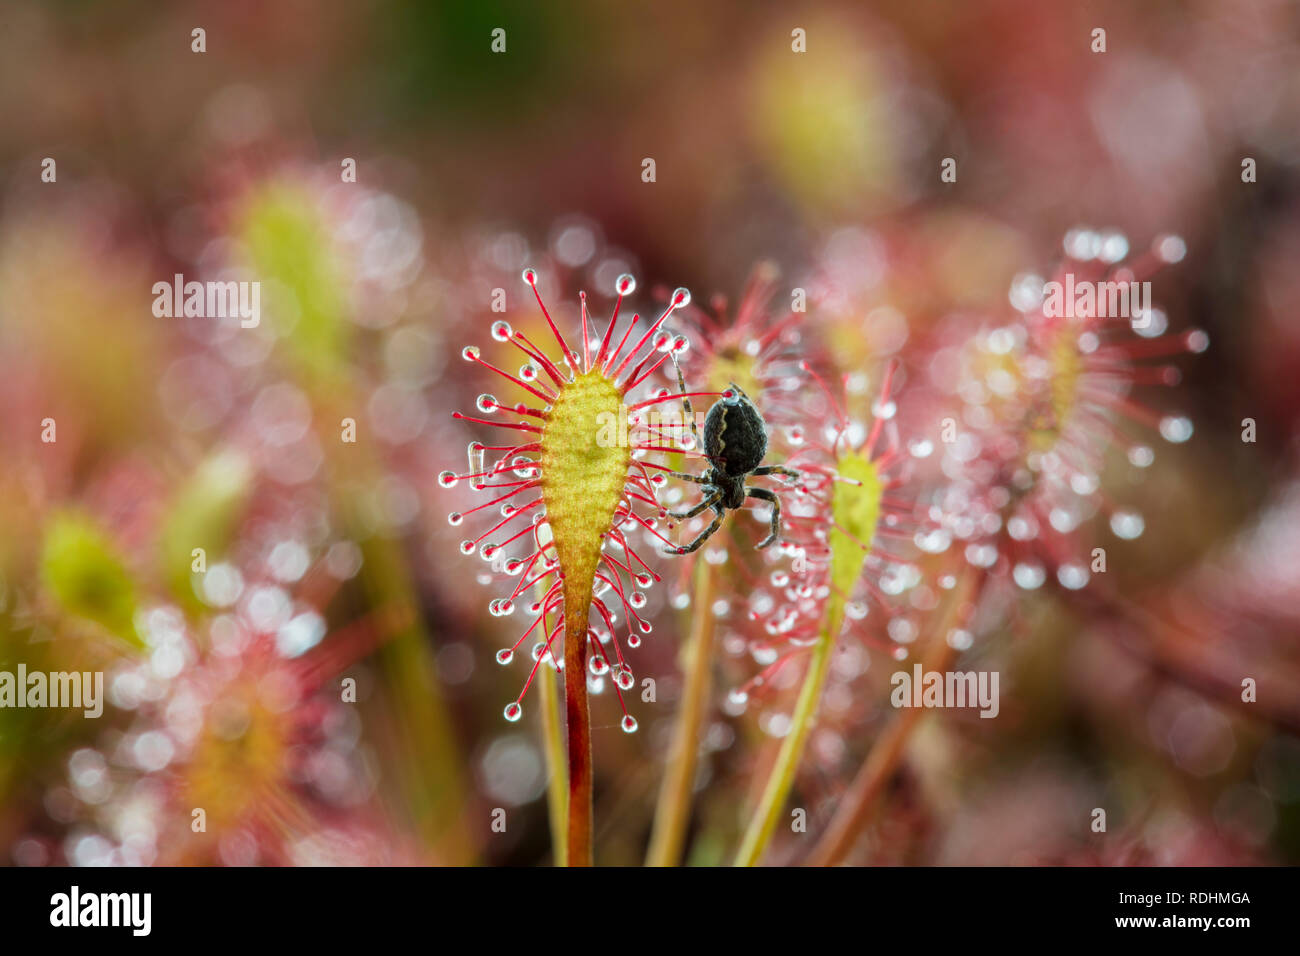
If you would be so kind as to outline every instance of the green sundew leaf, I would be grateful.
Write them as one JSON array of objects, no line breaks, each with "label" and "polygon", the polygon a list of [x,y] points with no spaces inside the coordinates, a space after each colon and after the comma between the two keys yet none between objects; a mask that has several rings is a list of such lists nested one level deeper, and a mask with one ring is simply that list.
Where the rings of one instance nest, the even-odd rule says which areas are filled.
[{"label": "green sundew leaf", "polygon": [[734,384],[749,396],[759,396],[763,391],[762,383],[757,373],[757,360],[746,354],[741,349],[732,347],[717,352],[708,368],[706,379],[707,386],[711,391],[720,392]]},{"label": "green sundew leaf", "polygon": [[875,465],[863,454],[848,450],[837,461],[838,477],[832,492],[831,515],[834,523],[828,536],[831,553],[830,578],[832,591],[827,603],[824,619],[792,717],[790,732],[786,735],[755,815],[747,829],[736,861],[737,865],[756,866],[771,839],[781,809],[786,805],[830,668],[831,658],[844,617],[846,600],[852,592],[866,560],[875,535],[884,487]]},{"label": "green sundew leaf", "polygon": [[556,553],[564,576],[566,635],[585,635],[602,542],[622,495],[632,454],[626,443],[617,440],[617,424],[626,413],[618,387],[595,369],[564,385],[547,416],[540,443],[541,488]]},{"label": "green sundew leaf", "polygon": [[124,562],[109,539],[89,519],[67,512],[55,516],[48,524],[41,561],[42,583],[65,612],[71,615],[93,621],[134,646],[142,649],[144,645],[134,626],[136,603],[134,584]]},{"label": "green sundew leaf", "polygon": [[[563,387],[549,412],[540,442],[541,488],[558,558],[568,582],[590,588],[599,561],[603,536],[609,529],[624,488],[632,453],[626,442],[617,441],[617,427],[620,416],[627,416],[618,387],[595,370],[579,375]],[[581,608],[583,622],[587,608]]]},{"label": "green sundew leaf", "polygon": [[865,561],[874,537],[879,516],[883,489],[876,467],[869,459],[855,452],[846,452],[837,463],[837,472],[842,480],[835,483],[832,501],[832,515],[837,526],[830,530],[831,565],[830,574],[832,587],[840,595],[851,594]]},{"label": "green sundew leaf", "polygon": [[263,284],[262,308],[275,333],[281,337],[285,351],[309,385],[319,390],[342,380],[346,366],[349,335],[343,267],[319,210],[309,193],[290,185],[271,185],[254,197],[245,210],[240,235],[247,248],[253,279]]},{"label": "green sundew leaf", "polygon": [[203,461],[173,499],[162,531],[161,552],[168,584],[179,599],[192,606],[197,605],[193,582],[194,549],[202,547],[206,566],[210,566],[227,548],[249,496],[252,470],[246,458],[240,453],[225,450]]}]

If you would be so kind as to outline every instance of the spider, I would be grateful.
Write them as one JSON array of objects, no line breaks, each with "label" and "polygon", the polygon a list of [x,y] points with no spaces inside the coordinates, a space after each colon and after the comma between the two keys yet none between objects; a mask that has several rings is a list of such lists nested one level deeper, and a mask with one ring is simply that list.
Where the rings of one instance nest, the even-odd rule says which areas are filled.
[{"label": "spider", "polygon": [[[769,535],[755,547],[761,549],[769,546],[780,537],[780,503],[776,494],[768,489],[745,486],[745,480],[752,476],[778,475],[798,479],[801,473],[782,465],[760,465],[767,451],[766,424],[761,414],[743,391],[733,382],[720,400],[711,406],[705,418],[703,448],[710,465],[701,476],[671,471],[674,477],[702,485],[703,501],[684,512],[667,512],[672,518],[681,520],[693,517],[711,507],[716,513],[711,523],[689,545],[663,548],[665,554],[684,554],[694,552],[718,530],[727,511],[742,507],[747,497],[770,502],[772,509]],[[695,447],[700,447],[699,434],[680,368],[674,355],[673,360],[686,417],[695,438]]]}]

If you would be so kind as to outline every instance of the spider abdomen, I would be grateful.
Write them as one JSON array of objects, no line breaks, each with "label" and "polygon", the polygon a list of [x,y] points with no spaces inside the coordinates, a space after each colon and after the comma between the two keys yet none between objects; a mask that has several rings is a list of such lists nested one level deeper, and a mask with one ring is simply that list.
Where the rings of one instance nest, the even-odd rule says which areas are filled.
[{"label": "spider abdomen", "polygon": [[764,420],[752,403],[737,388],[735,396],[718,401],[709,410],[704,425],[704,450],[711,464],[718,472],[731,477],[746,476],[761,464],[767,452],[767,436]]}]

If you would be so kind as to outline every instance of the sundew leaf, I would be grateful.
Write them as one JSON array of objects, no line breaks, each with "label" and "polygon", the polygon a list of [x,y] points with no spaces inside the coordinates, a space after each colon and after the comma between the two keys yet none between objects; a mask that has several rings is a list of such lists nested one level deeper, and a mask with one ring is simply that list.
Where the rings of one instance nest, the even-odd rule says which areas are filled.
[{"label": "sundew leaf", "polygon": [[879,517],[883,487],[875,464],[860,453],[850,451],[843,454],[836,463],[840,480],[835,482],[832,500],[832,514],[835,525],[829,532],[831,555],[830,580],[834,594],[838,596],[840,605],[850,595],[861,572],[874,537]]},{"label": "sundew leaf", "polygon": [[718,352],[708,367],[706,379],[707,388],[711,391],[719,393],[734,384],[740,387],[743,392],[751,396],[759,396],[763,389],[762,382],[756,370],[758,364],[755,358],[746,354],[739,348],[733,347]]},{"label": "sundew leaf", "polygon": [[596,369],[580,375],[562,389],[548,416],[541,442],[541,480],[546,513],[565,580],[566,633],[584,641],[594,579],[600,557],[603,535],[608,530],[623,492],[632,452],[625,443],[599,441],[602,425],[626,414],[622,406],[622,396],[616,385]]},{"label": "sundew leaf", "polygon": [[306,191],[287,184],[265,186],[246,206],[239,235],[245,245],[253,280],[263,283],[262,308],[273,332],[281,337],[286,354],[309,386],[319,389],[338,383],[345,377],[350,336],[344,283],[341,277],[344,268],[313,199]]},{"label": "sundew leaf", "polygon": [[167,581],[178,599],[189,605],[196,605],[196,595],[193,586],[193,549],[203,548],[205,564],[210,567],[226,550],[249,495],[252,472],[248,459],[236,452],[225,450],[204,460],[181,488],[172,501],[162,530],[161,551]]},{"label": "sundew leaf", "polygon": [[124,562],[109,539],[87,518],[64,511],[52,518],[47,528],[41,561],[41,576],[44,586],[64,611],[73,616],[94,621],[118,637],[138,648],[145,646],[134,625],[136,607],[135,586]]},{"label": "sundew leaf", "polygon": [[876,465],[860,452],[849,450],[839,456],[831,506],[832,526],[828,535],[831,552],[829,579],[831,588],[818,641],[814,647],[787,734],[756,811],[746,831],[736,861],[737,865],[756,866],[771,839],[779,814],[791,790],[809,732],[820,701],[843,620],[847,602],[865,565],[875,534],[884,487]]}]

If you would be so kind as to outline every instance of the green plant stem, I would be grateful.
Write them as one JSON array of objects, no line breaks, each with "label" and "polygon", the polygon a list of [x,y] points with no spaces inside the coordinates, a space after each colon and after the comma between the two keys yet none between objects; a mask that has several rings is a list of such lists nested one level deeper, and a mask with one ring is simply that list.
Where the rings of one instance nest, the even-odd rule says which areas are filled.
[{"label": "green plant stem", "polygon": [[[862,766],[840,803],[832,820],[805,862],[814,866],[832,866],[838,864],[852,849],[862,831],[871,820],[873,808],[894,774],[911,734],[925,712],[920,708],[906,708],[899,713],[884,732],[873,743]],[[975,603],[987,572],[967,569],[961,580],[961,586],[953,594],[932,633],[922,663],[923,672],[942,672],[948,669],[958,653],[948,643],[947,634],[957,623],[966,621],[975,610]]]},{"label": "green plant stem", "polygon": [[[897,715],[886,730],[873,743],[863,764],[837,810],[827,830],[815,846],[805,864],[815,866],[832,866],[842,861],[855,844],[860,833],[870,820],[873,807],[893,775],[912,732],[925,712],[920,708],[907,708]],[[940,633],[933,639],[934,643],[923,664],[923,672],[945,671],[956,654]]]},{"label": "green plant stem", "polygon": [[843,618],[843,598],[834,597],[828,610],[826,625],[814,648],[792,719],[791,731],[784,739],[776,761],[769,775],[763,794],[746,830],[741,847],[734,862],[735,866],[754,866],[759,862],[771,839],[779,816],[790,793],[829,671],[829,665]]},{"label": "green plant stem", "polygon": [[[399,783],[392,797],[404,799],[404,808],[432,859],[444,865],[462,865],[474,861],[477,851],[468,836],[465,815],[462,759],[432,657],[433,644],[420,615],[409,564],[396,539],[372,531],[360,505],[381,465],[362,446],[342,445],[321,433],[321,446],[333,450],[330,460],[331,499],[342,526],[359,545],[363,556],[359,582],[368,609],[384,609],[406,624],[394,633],[375,656],[389,688],[382,698],[392,720],[410,732],[392,735],[385,756],[394,766],[393,776]],[[348,384],[337,382],[335,395],[322,401],[321,421],[337,421],[355,407]]]},{"label": "green plant stem", "polygon": [[700,560],[695,570],[691,634],[685,655],[685,681],[672,743],[659,795],[646,865],[660,867],[679,865],[690,816],[700,741],[700,732],[712,686],[712,656],[715,620],[711,610],[716,583],[716,570],[706,561]]}]

